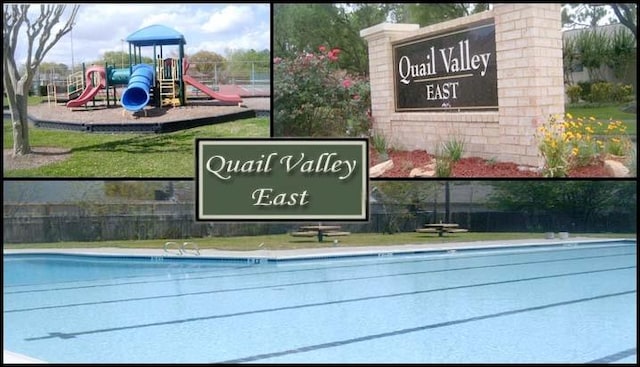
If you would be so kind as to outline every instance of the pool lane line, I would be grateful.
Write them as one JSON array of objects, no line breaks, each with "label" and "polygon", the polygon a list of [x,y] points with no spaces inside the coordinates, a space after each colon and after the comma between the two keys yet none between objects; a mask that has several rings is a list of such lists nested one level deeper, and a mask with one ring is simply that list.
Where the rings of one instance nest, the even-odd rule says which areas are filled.
[{"label": "pool lane line", "polygon": [[637,353],[637,348],[632,348],[625,350],[609,355],[590,361],[584,363],[592,364],[595,363],[599,364],[606,363],[612,363],[620,360],[627,357],[638,354]]},{"label": "pool lane line", "polygon": [[[111,332],[149,327],[171,325],[242,316],[265,313],[314,307],[322,307],[331,305],[351,303],[398,297],[411,296],[422,294],[463,289],[488,286],[499,285],[563,277],[623,270],[627,270],[636,267],[622,267],[601,270],[559,274],[548,276],[543,276],[474,284],[470,284],[458,286],[397,293],[330,301],[304,304],[246,311],[217,315],[204,316],[134,325],[115,327],[74,332],[49,332],[49,335],[37,337],[25,338],[24,341],[32,341],[56,338],[68,339],[83,335]],[[635,292],[635,290],[623,292],[624,293]]]},{"label": "pool lane line", "polygon": [[[615,245],[583,248],[572,246],[568,248],[560,245],[546,245],[545,248],[534,248],[534,251],[517,251],[521,248],[515,248],[514,252],[504,252],[493,254],[489,254],[485,253],[477,255],[470,255],[459,257],[442,257],[432,258],[410,259],[395,261],[385,261],[383,265],[389,265],[428,262],[433,261],[473,259],[487,257],[514,256],[524,256],[532,254],[547,254],[580,250],[584,251],[610,249],[614,249],[633,246],[628,244],[619,244]],[[369,263],[367,264],[356,264],[333,266],[325,266],[314,268],[282,270],[234,274],[219,274],[208,276],[190,278],[193,279],[207,279],[231,277],[244,277],[248,276],[278,273],[289,273],[342,268],[377,266],[382,265],[378,263]],[[108,286],[115,286],[133,284],[138,284],[170,282],[175,280],[161,280],[151,281],[127,282],[123,283],[59,288],[54,289],[59,290]],[[446,250],[440,251],[421,251],[418,253],[394,253],[395,257],[410,256],[419,256],[427,254],[431,252],[442,252],[441,255],[445,254]],[[7,286],[4,288],[36,286],[49,286],[52,284],[61,284],[73,282],[82,282],[82,280],[74,280],[76,281],[38,284],[30,285],[19,285]],[[124,277],[118,277],[106,279],[97,279],[93,281],[110,281],[113,279],[128,279],[144,277],[152,277],[165,276],[163,275],[147,275]],[[377,252],[369,255],[356,255],[357,258],[368,256],[372,260],[381,259],[376,256]],[[246,269],[257,265],[255,264],[242,265],[244,266],[231,267],[231,269]],[[460,253],[467,251],[471,252],[482,251],[490,251],[493,249],[477,249],[461,250]],[[635,255],[637,252],[631,253],[611,254],[602,256]],[[205,270],[207,271],[189,272],[181,273],[188,274],[209,273],[213,270]],[[326,258],[327,260],[344,258],[348,257],[335,256]],[[316,261],[319,259],[314,259],[296,259],[296,261]],[[23,292],[30,292],[49,291],[49,289],[42,290],[26,290]],[[204,258],[200,258],[199,261],[208,261]],[[217,261],[220,259],[212,259],[209,261]],[[568,260],[574,259],[572,258],[565,258]],[[528,249],[532,246],[526,246]],[[547,249],[546,246],[552,247]]]},{"label": "pool lane line", "polygon": [[[112,284],[102,284],[68,287],[64,287],[30,290],[19,290],[2,292],[4,294],[16,294],[35,293],[59,291],[93,288],[112,287],[117,287],[127,285],[161,283],[208,279],[241,277],[248,276],[298,272],[315,271],[331,269],[360,267],[375,266],[379,266],[382,264],[352,264],[348,265],[329,267],[325,267],[306,269],[286,270],[238,274],[220,274],[208,276],[190,277],[187,279],[165,279],[153,281],[137,281]],[[494,267],[529,264],[564,261],[571,261],[585,259],[592,259],[610,257],[636,255],[636,251],[632,253],[626,253],[602,255],[577,257],[557,259],[549,259],[532,261],[517,263],[512,263],[488,265],[480,267]],[[423,260],[401,261],[390,263],[385,263],[381,265],[392,265],[416,262],[430,261],[435,259]],[[445,259],[441,258],[438,260],[455,260],[468,259],[468,256],[463,258],[450,258]],[[473,269],[473,267],[464,267],[453,270],[458,270]]]},{"label": "pool lane line", "polygon": [[488,319],[513,315],[528,312],[537,311],[550,308],[563,306],[613,297],[626,295],[636,293],[636,290],[630,290],[621,292],[606,294],[585,298],[547,304],[543,305],[512,310],[462,319],[424,325],[416,327],[401,329],[393,331],[353,338],[307,346],[276,352],[261,354],[235,359],[218,362],[213,363],[240,363],[253,362],[265,359],[276,357],[313,351],[323,349],[337,347],[350,344],[411,333],[432,329],[456,325]]},{"label": "pool lane line", "polygon": [[[552,260],[542,260],[533,262],[511,263],[506,264],[474,266],[431,270],[377,275],[309,281],[290,283],[251,286],[236,288],[232,288],[183,293],[119,299],[76,303],[15,309],[6,309],[2,311],[5,313],[13,313],[65,308],[70,307],[89,306],[118,303],[144,301],[151,300],[202,295],[210,294],[236,292],[249,291],[265,289],[291,287],[298,286],[335,283],[395,277],[402,276],[408,276],[428,274],[489,268],[527,265],[554,262],[563,261],[568,261],[565,259],[561,260],[556,259]],[[576,258],[571,259],[571,261],[590,259],[594,258],[624,256],[626,255],[616,254],[618,255],[607,255]],[[9,292],[4,294],[13,294]]]},{"label": "pool lane line", "polygon": [[[561,261],[556,259],[543,261],[492,265],[474,266],[431,270],[411,272],[397,273],[355,277],[308,281],[300,282],[251,286],[236,288],[219,289],[193,292],[188,292],[177,294],[170,294],[130,298],[76,303],[33,307],[28,308],[10,309],[3,310],[4,313],[13,313],[65,308],[70,307],[91,306],[118,303],[132,302],[172,298],[194,296],[211,294],[250,291],[264,289],[268,289],[332,283],[377,279],[404,276],[420,275],[455,271],[474,270],[486,268],[518,266]],[[583,260],[592,258],[594,257],[587,257],[583,258],[577,258],[571,260]],[[601,257],[621,256],[623,255],[606,255]]]},{"label": "pool lane line", "polygon": [[[32,287],[38,287],[56,285],[73,283],[86,282],[112,281],[116,280],[125,279],[148,278],[156,278],[160,276],[166,276],[166,274],[160,274],[162,275],[157,274],[149,274],[145,275],[141,274],[108,278],[84,279],[80,280],[69,280],[47,283],[29,283],[9,285],[4,286],[4,288],[11,289],[11,288]],[[234,270],[248,268],[252,265],[243,265],[241,266],[220,266],[221,270]],[[210,268],[209,270],[193,271],[188,271],[180,273],[180,275],[208,273],[213,272]],[[161,268],[158,270],[170,270],[166,268]],[[161,264],[159,261],[157,264]]]}]

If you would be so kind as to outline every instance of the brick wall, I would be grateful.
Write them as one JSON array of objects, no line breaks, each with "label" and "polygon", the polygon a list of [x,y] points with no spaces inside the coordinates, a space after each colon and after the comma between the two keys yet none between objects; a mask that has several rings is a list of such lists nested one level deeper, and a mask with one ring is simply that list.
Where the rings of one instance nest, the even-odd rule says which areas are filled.
[{"label": "brick wall", "polygon": [[[414,24],[381,24],[361,31],[361,36],[367,40],[369,49],[369,66],[371,86],[372,110],[375,131],[384,135],[393,146],[408,150],[421,149],[435,154],[438,145],[455,137],[466,142],[465,155],[514,162],[523,165],[540,167],[542,162],[539,156],[535,136],[537,127],[553,114],[562,114],[564,110],[564,94],[562,60],[561,8],[559,4],[496,4],[493,10],[421,28]],[[495,24],[498,95],[498,111],[462,112],[395,112],[395,107],[392,43],[454,30],[468,24],[475,23],[493,18]]]}]

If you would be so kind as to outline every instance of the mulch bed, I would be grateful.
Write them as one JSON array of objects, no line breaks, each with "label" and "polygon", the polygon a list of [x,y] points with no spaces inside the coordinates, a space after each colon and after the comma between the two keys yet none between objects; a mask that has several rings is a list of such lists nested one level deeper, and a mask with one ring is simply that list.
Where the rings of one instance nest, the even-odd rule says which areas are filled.
[{"label": "mulch bed", "polygon": [[[476,177],[489,178],[538,178],[543,177],[540,173],[521,168],[516,163],[508,162],[495,162],[477,157],[465,157],[454,164],[452,171],[451,177],[467,177],[472,178]],[[409,178],[410,171],[414,168],[422,167],[434,160],[434,156],[423,150],[404,151],[396,150],[389,150],[388,154],[388,158],[393,160],[394,164],[393,168],[385,172],[382,178]],[[610,177],[604,169],[603,162],[598,161],[591,165],[573,169],[569,174],[569,178],[578,178],[582,177],[589,178]],[[383,161],[374,149],[370,149],[369,156],[369,165],[373,166]]]}]

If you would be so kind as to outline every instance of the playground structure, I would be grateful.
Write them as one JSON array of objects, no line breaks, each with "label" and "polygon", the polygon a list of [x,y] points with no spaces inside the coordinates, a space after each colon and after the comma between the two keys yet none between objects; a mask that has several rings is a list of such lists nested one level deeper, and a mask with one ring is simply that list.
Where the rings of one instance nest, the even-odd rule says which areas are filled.
[{"label": "playground structure", "polygon": [[[239,104],[243,101],[240,96],[223,94],[217,92],[186,74],[190,65],[184,56],[184,46],[186,42],[183,35],[170,28],[160,25],[152,25],[139,30],[128,36],[126,40],[129,45],[129,68],[118,68],[107,66],[92,66],[83,71],[84,77],[72,76],[69,81],[69,87],[70,97],[76,90],[83,90],[78,97],[67,102],[66,107],[71,108],[86,106],[90,101],[94,101],[100,91],[107,90],[107,108],[110,103],[109,89],[113,88],[113,97],[114,105],[117,98],[116,86],[127,86],[121,94],[120,103],[125,111],[135,112],[143,110],[147,105],[152,104],[158,107],[170,105],[174,107],[187,104],[185,84],[189,84],[214,99],[224,103]],[[141,47],[153,47],[154,61],[153,65],[142,63]],[[163,46],[177,45],[179,49],[179,58],[163,58]]]}]

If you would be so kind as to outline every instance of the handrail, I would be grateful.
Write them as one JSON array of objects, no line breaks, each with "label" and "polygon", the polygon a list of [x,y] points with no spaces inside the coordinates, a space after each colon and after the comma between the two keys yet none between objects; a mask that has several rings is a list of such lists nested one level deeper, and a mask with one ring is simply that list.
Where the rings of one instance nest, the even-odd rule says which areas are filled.
[{"label": "handrail", "polygon": [[184,242],[182,245],[181,250],[183,253],[187,253],[187,246],[191,245],[192,246],[194,250],[196,255],[199,256],[200,254],[199,248],[197,244],[194,242]]},{"label": "handrail", "polygon": [[177,242],[171,241],[169,241],[164,244],[164,252],[168,252],[168,248],[170,245],[174,245],[177,246],[178,254],[178,255],[182,255],[183,253],[183,246],[179,246]]},{"label": "handrail", "polygon": [[[167,241],[164,245],[164,252],[169,252],[168,250],[170,246],[174,246],[176,247],[178,251],[178,255],[188,254],[190,251],[197,256],[201,255],[200,254],[200,251],[198,245],[194,242],[186,241],[181,244],[181,246],[178,242],[172,241]],[[189,250],[188,247],[192,247]]]}]

